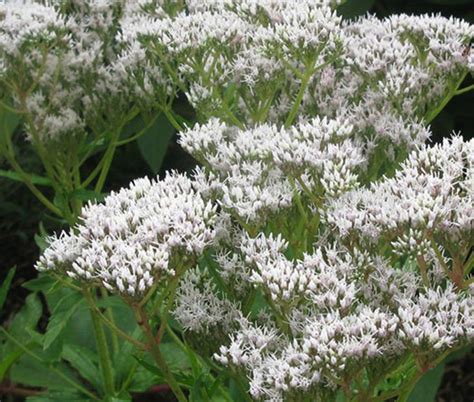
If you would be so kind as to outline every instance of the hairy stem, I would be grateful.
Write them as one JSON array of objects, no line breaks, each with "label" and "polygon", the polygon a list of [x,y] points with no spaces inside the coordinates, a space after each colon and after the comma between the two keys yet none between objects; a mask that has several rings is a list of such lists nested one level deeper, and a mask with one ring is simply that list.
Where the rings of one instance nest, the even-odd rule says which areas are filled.
[{"label": "hairy stem", "polygon": [[84,296],[90,307],[90,312],[93,325],[95,339],[99,358],[99,364],[106,394],[109,396],[113,396],[115,394],[112,364],[107,343],[105,332],[101,322],[101,319],[99,315],[93,299],[93,295],[88,290],[84,290]]},{"label": "hairy stem", "polygon": [[421,275],[423,283],[424,286],[428,288],[430,285],[429,279],[427,271],[427,265],[423,255],[418,255],[416,258],[417,260]]},{"label": "hairy stem", "polygon": [[149,319],[143,307],[138,306],[134,306],[140,324],[144,330],[148,343],[148,350],[150,351],[164,378],[178,400],[180,402],[187,402],[187,399],[180,387],[179,384],[174,376],[161,353],[159,346],[149,324]]},{"label": "hairy stem", "polygon": [[467,71],[463,73],[454,86],[452,86],[445,97],[441,102],[435,109],[428,113],[425,119],[426,125],[432,122],[445,107],[454,96],[467,91],[469,87],[462,89],[460,93],[459,93],[458,89],[466,77],[468,73]]},{"label": "hairy stem", "polygon": [[315,61],[313,61],[310,66],[302,77],[299,91],[297,95],[294,103],[285,122],[284,127],[286,128],[290,127],[293,123],[299,110],[301,104],[306,90],[310,80],[315,70],[314,65]]},{"label": "hairy stem", "polygon": [[104,155],[102,165],[101,165],[99,177],[96,183],[95,192],[100,193],[102,190],[112,162],[115,152],[117,146],[116,141],[120,132],[117,128],[112,134],[111,139],[109,145],[106,150]]}]

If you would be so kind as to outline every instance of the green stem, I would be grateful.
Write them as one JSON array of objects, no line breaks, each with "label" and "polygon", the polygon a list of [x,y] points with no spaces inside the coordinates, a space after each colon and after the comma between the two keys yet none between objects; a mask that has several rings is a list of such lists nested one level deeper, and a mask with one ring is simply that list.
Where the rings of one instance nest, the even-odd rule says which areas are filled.
[{"label": "green stem", "polygon": [[460,89],[455,92],[455,95],[459,95],[463,94],[472,90],[474,90],[474,84],[473,84],[471,85],[470,85],[464,88]]},{"label": "green stem", "polygon": [[189,91],[188,90],[179,79],[177,74],[176,73],[176,69],[170,66],[166,58],[163,54],[159,49],[158,47],[154,47],[152,50],[161,60],[165,69],[174,82],[183,93],[187,93]]},{"label": "green stem", "polygon": [[[157,300],[153,305],[151,308],[150,315],[153,316],[157,314],[160,310],[163,303],[165,299],[168,294],[168,287],[165,287],[159,295]],[[143,307],[144,305],[143,300],[138,306]]]},{"label": "green stem", "polygon": [[105,153],[104,155],[94,169],[84,181],[81,185],[81,188],[85,188],[94,180],[97,175],[101,172],[102,166],[105,160]]},{"label": "green stem", "polygon": [[59,217],[63,217],[62,211],[57,207],[33,184],[28,175],[22,168],[16,160],[11,142],[11,139],[7,135],[7,154],[5,155],[8,161],[12,167],[22,179],[23,182],[42,204],[52,212]]},{"label": "green stem", "polygon": [[471,251],[471,254],[469,258],[464,265],[464,275],[466,276],[470,274],[474,265],[474,251]]},{"label": "green stem", "polygon": [[322,204],[320,199],[311,191],[301,177],[302,176],[298,176],[296,179],[302,188],[304,192],[318,208],[322,208]]},{"label": "green stem", "polygon": [[116,129],[112,134],[112,137],[104,155],[103,161],[99,177],[96,183],[95,192],[100,193],[102,190],[112,162],[115,152],[117,146],[116,141],[118,136],[120,132],[120,129]]},{"label": "green stem", "polygon": [[156,292],[158,288],[159,282],[155,282],[155,284],[148,290],[143,298],[140,302],[139,305],[141,306],[145,306],[152,297]]},{"label": "green stem", "polygon": [[306,66],[307,70],[302,76],[300,88],[295,101],[291,110],[285,122],[284,127],[287,128],[292,125],[297,114],[304,96],[306,90],[310,80],[314,73],[322,69],[333,62],[338,57],[339,53],[338,53],[325,62],[317,66],[315,66],[317,60],[321,51],[325,44],[318,50],[312,58],[308,66]]},{"label": "green stem", "polygon": [[8,111],[15,114],[20,114],[25,113],[12,107],[7,104],[0,99],[0,106],[1,106]]},{"label": "green stem", "polygon": [[105,332],[103,327],[93,299],[91,293],[87,291],[84,291],[85,298],[88,302],[90,306],[90,312],[92,320],[97,349],[98,350],[99,362],[100,367],[104,384],[104,388],[107,396],[112,396],[115,394],[112,364],[107,343]]},{"label": "green stem", "polygon": [[156,114],[144,128],[134,135],[121,141],[117,141],[116,144],[117,146],[121,146],[134,141],[146,133],[146,132],[156,121],[160,114]]},{"label": "green stem", "polygon": [[278,325],[280,330],[290,338],[292,338],[292,333],[289,325],[286,318],[283,314],[284,313],[280,312],[278,308],[273,301],[271,295],[267,295],[264,291],[264,295],[267,302],[274,313],[275,315],[275,319]]},{"label": "green stem", "polygon": [[[466,73],[463,73],[454,86],[450,88],[447,95],[436,108],[432,111],[426,116],[425,121],[428,124],[432,122],[444,108],[454,96],[458,94],[458,89],[459,87],[467,76],[468,72],[464,72]],[[465,88],[460,91],[464,91]]]},{"label": "green stem", "polygon": [[281,52],[278,58],[282,61],[283,65],[291,71],[297,78],[302,79],[303,79],[304,76],[299,69],[293,66],[286,60],[284,55]]},{"label": "green stem", "polygon": [[[81,188],[81,176],[79,166],[79,162],[77,156],[77,154],[74,154],[73,180],[73,189],[71,190],[76,190],[80,188]],[[76,218],[80,215],[82,208],[82,201],[76,197],[74,197],[71,201],[73,212]]]},{"label": "green stem", "polygon": [[169,290],[169,295],[168,302],[164,311],[161,318],[161,322],[156,338],[156,343],[160,343],[164,333],[167,323],[169,315],[169,311],[172,309],[176,294],[176,292],[181,275],[179,271],[177,270],[176,276],[172,279]]},{"label": "green stem", "polygon": [[427,289],[430,286],[429,279],[427,271],[427,265],[425,260],[423,256],[421,255],[419,255],[416,257],[420,271],[422,278],[423,284]]},{"label": "green stem", "polygon": [[310,80],[314,72],[314,66],[315,60],[311,64],[311,65],[303,76],[301,80],[300,88],[295,101],[285,122],[283,127],[287,128],[290,127],[293,123],[295,119],[301,104],[306,90]]},{"label": "green stem", "polygon": [[[112,350],[115,355],[118,351],[119,349],[119,344],[118,340],[117,331],[113,330],[111,332]],[[118,328],[115,323],[115,318],[114,320],[113,312],[111,307],[107,307],[106,309],[105,307],[105,314],[104,314],[108,321],[112,324],[112,328],[116,328],[118,331]],[[104,288],[100,288],[101,295],[102,299],[104,299],[108,297],[107,291]],[[99,311],[98,308],[97,311]]]},{"label": "green stem", "polygon": [[48,176],[50,178],[56,192],[57,193],[61,193],[61,190],[58,181],[56,177],[55,171],[53,166],[48,158],[49,153],[46,149],[34,124],[34,122],[30,115],[26,111],[26,101],[22,100],[22,108],[25,112],[25,119],[29,127],[33,142],[43,165]]},{"label": "green stem", "polygon": [[187,402],[187,399],[180,387],[178,382],[174,376],[161,353],[159,346],[154,335],[153,334],[149,324],[149,319],[143,307],[134,306],[140,324],[144,330],[148,341],[148,347],[164,378],[178,400],[180,402]]},{"label": "green stem", "polygon": [[114,322],[109,320],[110,319],[99,311],[101,310],[96,309],[96,311],[98,315],[105,324],[110,328],[112,332],[121,337],[135,346],[140,349],[145,349],[146,345],[134,338],[129,335],[123,331],[119,328],[117,326]]},{"label": "green stem", "polygon": [[243,130],[245,127],[243,123],[236,117],[229,106],[226,101],[216,89],[213,94],[220,102],[223,110],[232,123],[239,128]]},{"label": "green stem", "polygon": [[293,198],[295,199],[297,207],[304,221],[305,226],[307,225],[308,221],[307,215],[302,203],[300,195],[296,186],[295,180],[291,177],[288,178],[288,179],[293,189]]},{"label": "green stem", "polygon": [[[96,138],[87,145],[88,150],[85,152],[84,156],[80,159],[79,166],[80,167],[87,161],[92,154],[97,148],[104,140],[104,138],[100,135],[92,128],[91,128],[96,136]],[[82,146],[85,146],[85,138],[83,143]]]},{"label": "green stem", "polygon": [[432,248],[436,255],[439,262],[448,278],[453,281],[453,276],[451,271],[447,265],[445,261],[444,257],[438,247],[433,237],[429,236],[430,243]]},{"label": "green stem", "polygon": [[169,121],[172,125],[178,132],[182,132],[183,131],[183,127],[180,124],[175,118],[172,112],[166,108],[164,108],[163,111],[164,115],[165,114]]}]

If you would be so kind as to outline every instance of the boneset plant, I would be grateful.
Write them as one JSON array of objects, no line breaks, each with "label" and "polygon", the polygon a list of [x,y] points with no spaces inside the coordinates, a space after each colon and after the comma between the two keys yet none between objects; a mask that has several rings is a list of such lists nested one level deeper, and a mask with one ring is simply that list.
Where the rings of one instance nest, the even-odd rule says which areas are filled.
[{"label": "boneset plant", "polygon": [[[353,21],[341,20],[332,1],[273,1],[143,1],[124,15],[119,29],[109,35],[122,46],[109,49],[126,68],[110,71],[111,82],[120,77],[138,86],[142,99],[149,99],[181,130],[180,145],[202,165],[188,176],[171,171],[162,180],[139,179],[97,204],[87,204],[70,230],[52,237],[36,268],[55,277],[60,285],[79,289],[92,307],[100,370],[105,387],[94,389],[88,378],[84,389],[95,398],[123,396],[137,371],[129,370],[129,380],[118,381],[112,364],[123,353],[169,384],[178,400],[361,401],[407,400],[420,377],[456,350],[472,344],[474,334],[473,269],[474,181],[474,142],[456,136],[437,145],[425,144],[430,135],[429,124],[454,96],[473,89],[463,82],[474,69],[471,43],[474,27],[460,20],[435,16],[395,16],[382,20],[369,16]],[[124,330],[103,307],[110,298],[105,293],[96,301],[99,288],[118,296],[137,322],[134,331]],[[176,92],[177,87],[195,107],[198,123],[189,127],[172,112],[170,101]],[[190,366],[178,370],[165,353],[170,342],[179,347]],[[97,107],[125,102],[119,92],[116,99],[97,100]],[[105,129],[113,122],[103,121]]]}]

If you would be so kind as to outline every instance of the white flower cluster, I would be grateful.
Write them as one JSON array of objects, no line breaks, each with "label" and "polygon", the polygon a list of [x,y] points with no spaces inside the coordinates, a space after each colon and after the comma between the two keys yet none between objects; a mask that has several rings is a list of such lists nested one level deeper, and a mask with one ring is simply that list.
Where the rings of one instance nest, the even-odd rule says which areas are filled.
[{"label": "white flower cluster", "polygon": [[[41,270],[54,270],[84,281],[94,281],[125,296],[140,297],[161,279],[188,269],[177,289],[174,315],[202,354],[211,352],[219,363],[248,378],[251,396],[258,400],[335,400],[338,390],[373,397],[381,374],[388,374],[409,356],[422,368],[446,351],[474,341],[474,314],[471,253],[474,225],[474,141],[463,141],[459,136],[434,147],[421,145],[430,135],[426,126],[455,92],[473,65],[469,50],[474,27],[455,18],[398,16],[379,20],[371,16],[344,22],[333,9],[339,2],[327,0],[294,2],[287,0],[212,0],[115,2],[90,0],[69,16],[64,40],[69,43],[59,56],[50,54],[38,88],[27,98],[27,107],[39,115],[51,102],[71,98],[52,116],[40,117],[51,132],[69,132],[76,126],[85,129],[117,101],[117,106],[97,132],[135,102],[141,108],[152,107],[169,111],[178,88],[188,96],[201,122],[181,133],[181,146],[203,164],[190,179],[174,173],[157,182],[142,179],[83,211],[80,225],[54,239],[36,266]],[[398,172],[366,185],[394,167],[413,149]],[[76,72],[93,88],[90,92],[77,89]],[[68,79],[54,87],[49,84],[56,70]]]},{"label": "white flower cluster", "polygon": [[304,110],[316,110],[327,116],[341,116],[353,125],[366,139],[369,154],[384,152],[391,159],[398,159],[397,147],[401,145],[408,148],[423,144],[429,136],[429,132],[423,124],[436,116],[435,112],[445,97],[449,97],[465,75],[471,70],[469,59],[471,39],[474,33],[473,26],[460,20],[435,16],[412,16],[400,15],[381,20],[371,16],[343,24],[344,51],[341,56],[344,67],[328,66],[313,78],[310,88],[304,99]]},{"label": "white flower cluster", "polygon": [[[212,344],[221,342],[222,346],[214,356],[217,361],[248,377],[251,396],[258,400],[278,401],[309,395],[331,401],[345,381],[360,372],[362,366],[367,372],[397,365],[407,354],[424,357],[417,363],[423,366],[447,350],[471,343],[474,338],[474,311],[473,286],[463,281],[464,269],[462,262],[466,261],[472,246],[473,218],[473,142],[454,137],[439,145],[423,146],[412,152],[392,178],[385,178],[367,187],[334,196],[325,188],[321,210],[329,236],[324,242],[307,247],[295,241],[292,228],[287,233],[294,238],[288,242],[281,233],[284,227],[272,226],[272,219],[261,222],[261,231],[251,234],[244,225],[219,246],[216,259],[224,286],[219,288],[211,277],[209,287],[197,286],[199,296],[212,316],[191,321],[197,326],[191,327],[186,319],[202,315],[201,303],[190,306],[192,287],[188,281],[177,300],[175,315],[191,338],[206,335]],[[353,128],[342,120],[314,119],[286,129],[266,124],[242,130],[214,120],[183,133],[181,144],[206,166],[198,175],[199,186],[207,197],[214,197],[229,212],[253,223],[237,206],[238,202],[224,196],[239,192],[231,178],[235,169],[242,174],[250,162],[280,170],[290,189],[304,194],[304,189],[291,186],[290,177],[297,177],[309,183],[308,177],[322,177],[325,167],[344,153],[353,170],[365,161],[353,137]],[[214,316],[222,316],[226,300],[230,303],[237,296],[241,302],[237,329],[229,332],[227,341],[223,342],[218,323],[213,320],[211,300],[219,300]],[[263,320],[245,306],[254,291],[265,300],[260,306]],[[293,214],[285,212],[297,202],[294,192],[289,194],[288,206],[274,209],[275,221],[281,216],[298,221]],[[409,260],[396,268],[398,255],[409,252],[416,258],[416,264]],[[395,253],[391,260],[386,258],[386,249],[391,245]],[[456,244],[454,253],[448,258],[445,249]],[[306,214],[310,217],[315,211],[305,204]],[[284,223],[297,231],[298,224]],[[318,187],[309,186],[313,194]],[[461,280],[456,280],[461,267]],[[237,280],[239,289],[233,290]],[[227,183],[233,184],[223,191]]]},{"label": "white flower cluster", "polygon": [[412,152],[392,178],[386,178],[370,187],[352,191],[330,202],[325,217],[327,223],[337,230],[342,237],[347,237],[353,234],[374,243],[382,239],[386,242],[391,242],[395,250],[424,255],[434,240],[448,249],[450,244],[457,244],[460,254],[467,257],[473,244],[470,235],[474,228],[474,140],[465,141],[460,137],[455,137],[449,140],[445,139],[443,143],[430,146],[423,146]]},{"label": "white flower cluster", "polygon": [[400,318],[400,324],[399,335],[402,341],[418,349],[425,347],[430,349],[441,350],[451,347],[460,341],[458,340],[464,338],[472,340],[474,335],[474,310],[473,287],[469,291],[467,297],[460,299],[452,284],[448,284],[446,289],[439,288],[435,289],[430,289],[424,294],[417,295],[412,298],[403,297],[397,300],[399,305],[397,313]]},{"label": "white flower cluster", "polygon": [[[304,119],[320,116],[337,117],[347,121],[362,133],[369,153],[378,145],[392,158],[396,158],[397,145],[410,146],[423,143],[430,134],[421,124],[453,89],[472,66],[470,43],[474,28],[461,20],[436,16],[411,17],[403,15],[380,20],[370,16],[345,23],[333,9],[339,1],[300,1],[297,6],[287,0],[243,1],[228,0],[172,2],[89,1],[72,3],[67,7],[43,6],[30,2],[15,9],[15,2],[2,6],[4,17],[0,50],[5,48],[17,53],[22,47],[16,45],[36,31],[53,37],[57,30],[63,32],[63,43],[44,49],[47,56],[43,61],[40,49],[30,49],[21,59],[1,57],[5,73],[13,74],[15,67],[22,59],[32,82],[39,73],[42,82],[31,95],[34,99],[31,112],[45,137],[52,138],[63,135],[60,127],[75,127],[79,130],[105,114],[113,121],[120,111],[133,101],[145,108],[168,108],[178,86],[186,95],[204,120],[213,116],[234,124],[238,121],[249,124],[271,121],[280,124],[289,118]],[[301,106],[292,117],[292,110],[295,99],[301,99]],[[45,111],[53,115],[54,121],[43,123]],[[85,107],[85,123],[83,114],[76,112]]]},{"label": "white flower cluster", "polygon": [[186,331],[194,332],[204,336],[209,333],[216,335],[217,330],[223,341],[235,328],[235,323],[240,317],[241,313],[237,306],[227,299],[218,296],[217,286],[212,281],[210,275],[205,271],[203,272],[196,268],[187,272],[179,288],[177,297],[179,301],[173,313],[178,318],[180,323]]},{"label": "white flower cluster", "polygon": [[120,128],[133,105],[146,110],[166,103],[175,89],[158,64],[153,64],[147,57],[146,52],[137,41],[128,42],[122,35],[123,26],[131,14],[138,13],[137,6],[132,7],[127,1],[108,1],[96,0],[63,2],[55,1],[46,6],[32,1],[25,2],[17,0],[0,6],[0,58],[2,86],[9,102],[13,103],[13,107],[29,115],[26,131],[29,138],[36,142],[56,142],[55,149],[64,141],[69,147],[72,139],[79,138],[79,142],[91,132],[98,136],[108,130]]},{"label": "white flower cluster", "polygon": [[213,242],[215,233],[216,208],[209,201],[204,201],[189,178],[174,173],[167,175],[162,181],[151,181],[145,178],[134,181],[129,188],[121,190],[108,196],[102,204],[90,205],[83,210],[80,223],[68,233],[63,233],[58,237],[53,239],[37,265],[38,270],[54,270],[72,277],[100,283],[108,289],[126,295],[139,297],[164,276],[175,275],[181,264],[190,264]]},{"label": "white flower cluster", "polygon": [[0,52],[6,54],[13,56],[18,56],[21,52],[23,47],[28,45],[28,41],[33,41],[38,38],[47,42],[56,39],[65,23],[65,19],[57,12],[49,7],[36,3],[27,3],[16,1],[10,1],[5,4],[0,4]]},{"label": "white flower cluster", "polygon": [[474,304],[471,290],[459,294],[453,286],[439,286],[420,293],[417,274],[395,271],[380,259],[370,261],[371,266],[359,262],[345,253],[334,249],[318,250],[312,255],[305,255],[303,260],[290,261],[284,254],[286,243],[279,237],[260,237],[256,239],[247,239],[240,248],[253,271],[246,280],[254,286],[262,288],[269,293],[278,310],[273,311],[289,324],[286,331],[278,330],[275,322],[257,323],[241,319],[239,328],[220,349],[215,358],[221,363],[244,371],[248,376],[253,398],[272,401],[284,400],[292,395],[318,395],[332,401],[334,391],[344,380],[363,367],[375,367],[382,362],[389,364],[409,352],[436,355],[440,351],[474,340]]},{"label": "white flower cluster", "polygon": [[299,190],[292,187],[288,178],[306,180],[308,187],[321,191],[327,196],[335,196],[357,185],[357,169],[365,162],[361,149],[356,141],[348,138],[352,133],[352,127],[341,121],[315,118],[307,122],[299,124],[288,129],[279,128],[275,125],[260,125],[252,129],[242,130],[227,125],[215,119],[211,119],[207,124],[196,126],[180,135],[180,145],[209,168],[199,172],[204,192],[216,193],[218,201],[226,210],[235,212],[244,221],[259,222],[271,213],[276,212],[291,205],[293,192]]},{"label": "white flower cluster", "polygon": [[252,284],[260,285],[269,294],[273,301],[279,304],[284,304],[290,301],[298,302],[295,296],[305,294],[311,282],[312,271],[305,269],[304,265],[299,263],[295,264],[284,257],[282,253],[289,245],[279,236],[274,238],[271,234],[268,238],[263,235],[260,235],[256,238],[245,237],[242,241],[241,245],[238,247],[244,257],[245,262],[254,268],[246,280]]},{"label": "white flower cluster", "polygon": [[353,125],[365,139],[368,153],[383,152],[391,158],[397,158],[397,146],[412,147],[423,143],[430,134],[422,122],[433,119],[432,113],[453,90],[472,67],[471,39],[474,35],[473,26],[458,19],[435,16],[396,16],[380,20],[370,16],[353,21],[343,21],[332,9],[337,3],[326,1],[301,1],[296,8],[291,1],[245,1],[223,0],[205,2],[187,1],[185,10],[166,17],[164,10],[144,13],[132,20],[125,30],[130,36],[141,40],[146,48],[168,66],[167,72],[186,94],[202,119],[217,117],[234,125],[237,121],[250,125],[266,121],[281,124],[290,116],[293,102],[301,96],[302,104],[294,118],[305,119],[317,116],[339,117]]}]

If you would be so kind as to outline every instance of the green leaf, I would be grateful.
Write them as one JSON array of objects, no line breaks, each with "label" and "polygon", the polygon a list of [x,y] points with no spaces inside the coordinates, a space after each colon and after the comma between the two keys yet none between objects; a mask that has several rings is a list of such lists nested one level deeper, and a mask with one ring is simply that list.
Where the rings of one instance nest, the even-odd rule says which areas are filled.
[{"label": "green leaf", "polygon": [[34,237],[34,241],[38,248],[39,248],[40,252],[42,252],[48,248],[49,244],[47,240],[43,237],[37,233],[35,233]]},{"label": "green leaf", "polygon": [[43,252],[49,245],[49,240],[48,242],[49,235],[44,226],[43,222],[41,220],[39,223],[39,227],[38,231],[34,236],[34,240],[40,251],[41,252]]},{"label": "green leaf", "polygon": [[[90,335],[93,333],[93,328],[89,309],[85,308],[78,308],[69,320],[61,335],[64,339],[64,344],[73,344],[82,346],[91,350],[95,350],[95,341],[93,336]],[[69,297],[78,299],[83,297],[82,293],[72,289],[64,287],[63,285],[56,287],[53,285],[51,289],[44,293],[48,308],[52,312],[57,311],[61,304]]]},{"label": "green leaf", "polygon": [[164,378],[161,372],[161,370],[152,364],[142,359],[135,356],[134,357],[138,363],[150,373],[154,375],[156,381],[164,381]]},{"label": "green leaf", "polygon": [[342,391],[338,391],[336,395],[336,401],[334,402],[343,402],[347,399],[346,398],[343,392]]},{"label": "green leaf", "polygon": [[[129,358],[133,355],[135,346],[128,342],[123,342],[119,352],[114,357],[113,363],[115,370],[115,376],[118,384],[122,387],[129,377],[135,372],[136,373],[135,369],[138,364],[137,360]],[[147,384],[150,380],[150,375],[142,382],[141,379],[137,379],[137,375],[133,375],[133,382],[136,387],[135,390],[139,391],[139,392],[146,389],[146,387],[142,389],[140,387],[143,382]],[[128,332],[134,339],[141,340],[143,332],[140,326],[136,326],[134,330]]]},{"label": "green leaf", "polygon": [[186,354],[179,346],[172,342],[165,342],[160,344],[160,350],[163,356],[169,367],[172,371],[176,371],[181,372],[190,369],[191,365],[188,358]]},{"label": "green leaf", "polygon": [[[52,183],[50,179],[46,177],[41,176],[34,174],[28,173],[26,174],[28,177],[29,181],[36,185],[51,186],[52,186]],[[5,170],[0,169],[0,177],[2,177],[7,178],[11,180],[20,182],[24,182],[24,181],[23,177],[16,172],[15,171]]]},{"label": "green leaf", "polygon": [[113,295],[115,296],[108,296],[104,298],[99,299],[96,303],[96,306],[100,308],[112,308],[125,309],[129,309],[128,305],[118,296]]},{"label": "green leaf", "polygon": [[338,14],[347,19],[356,17],[361,16],[365,14],[374,6],[375,0],[349,0],[337,8]]},{"label": "green leaf", "polygon": [[12,365],[23,355],[24,351],[20,348],[16,348],[6,356],[2,356],[2,360],[0,364],[0,382],[4,379],[5,375]]},{"label": "green leaf", "polygon": [[99,361],[96,353],[86,348],[76,345],[71,345],[69,344],[64,346],[62,356],[65,360],[69,362],[71,366],[77,370],[84,379],[85,379],[96,388],[103,391],[101,376],[97,362]]},{"label": "green leaf", "polygon": [[235,401],[242,401],[246,400],[244,396],[243,396],[237,383],[234,379],[230,379],[228,387],[230,397]]},{"label": "green leaf", "polygon": [[67,206],[67,197],[63,194],[56,192],[53,199],[53,204],[63,211],[66,210]]},{"label": "green leaf", "polygon": [[69,321],[62,335],[64,338],[65,343],[70,344],[78,345],[91,350],[96,351],[96,343],[94,337],[90,335],[94,332],[90,311],[90,310],[84,306],[84,308],[79,308]]},{"label": "green leaf", "polygon": [[[175,373],[182,374],[190,367],[188,359],[186,355],[176,344],[169,342],[164,343],[160,344],[160,350],[171,371]],[[136,361],[144,368],[149,372],[156,376],[155,381],[165,381],[162,374],[160,369],[144,359],[139,358],[135,356]]]},{"label": "green leaf", "polygon": [[12,267],[7,274],[6,278],[5,279],[0,287],[0,310],[1,310],[4,304],[13,278],[15,274],[16,268],[17,267]]},{"label": "green leaf", "polygon": [[127,392],[120,392],[120,394],[114,397],[109,398],[108,402],[131,402],[133,399],[131,395]]},{"label": "green leaf", "polygon": [[433,369],[429,370],[418,382],[408,398],[408,402],[417,402],[421,401],[426,402],[432,402],[434,401],[444,373],[445,364],[443,363]]},{"label": "green leaf", "polygon": [[128,392],[144,392],[154,385],[158,383],[163,383],[164,381],[163,379],[152,373],[137,362],[133,361],[134,363],[138,365],[131,374],[132,375],[132,379],[130,383],[125,390]]},{"label": "green leaf", "polygon": [[463,358],[468,354],[470,353],[473,348],[473,346],[466,346],[448,355],[444,361],[446,363],[447,363],[458,360]]},{"label": "green leaf", "polygon": [[[54,372],[48,369],[50,367],[26,354],[24,354],[17,364],[13,365],[10,372],[10,380],[16,383],[37,387],[42,387],[47,388],[50,390],[60,390],[61,392],[65,392],[71,389],[71,385],[64,379]],[[56,364],[54,367],[58,369],[65,376],[74,379],[73,373],[66,364]]]},{"label": "green leaf", "polygon": [[5,145],[8,137],[12,135],[20,123],[21,119],[19,115],[10,111],[6,109],[0,104],[0,155]]},{"label": "green leaf", "polygon": [[189,398],[190,402],[206,402],[210,400],[210,398],[207,392],[206,385],[206,375],[205,373],[201,373],[201,375],[197,377],[194,381],[194,385],[191,389]]},{"label": "green leaf", "polygon": [[59,303],[53,311],[48,324],[46,333],[44,337],[43,349],[47,349],[58,338],[65,328],[73,314],[76,312],[80,305],[84,303],[84,299],[80,293],[73,293],[63,298],[62,302]]},{"label": "green leaf", "polygon": [[227,104],[231,104],[233,103],[235,98],[235,94],[237,90],[237,85],[234,83],[232,83],[225,89],[224,94],[224,99]]},{"label": "green leaf", "polygon": [[168,120],[165,115],[160,115],[156,121],[137,141],[138,147],[144,160],[145,160],[154,174],[157,174],[160,170],[162,164],[170,141],[176,131]]},{"label": "green leaf", "polygon": [[39,395],[26,398],[25,402],[62,402],[66,401],[77,402],[90,402],[90,399],[85,399],[81,394],[71,391],[61,390],[63,391],[54,391]]},{"label": "green leaf", "polygon": [[33,292],[40,291],[46,293],[53,287],[57,280],[44,273],[40,273],[37,278],[31,280],[24,283],[22,286],[23,287]]},{"label": "green leaf", "polygon": [[126,394],[125,392],[125,394],[117,396],[118,397],[111,397],[106,400],[106,402],[128,402],[133,400],[132,396],[130,394]]},{"label": "green leaf", "polygon": [[104,200],[105,198],[105,194],[90,190],[84,189],[78,189],[68,194],[70,195],[68,196],[73,199],[77,199],[83,201],[91,201],[100,202]]},{"label": "green leaf", "polygon": [[25,304],[15,316],[10,324],[8,329],[10,334],[20,342],[27,344],[26,343],[30,342],[31,337],[27,330],[36,328],[38,322],[42,314],[43,309],[37,293],[33,293],[28,295],[25,301]]}]

